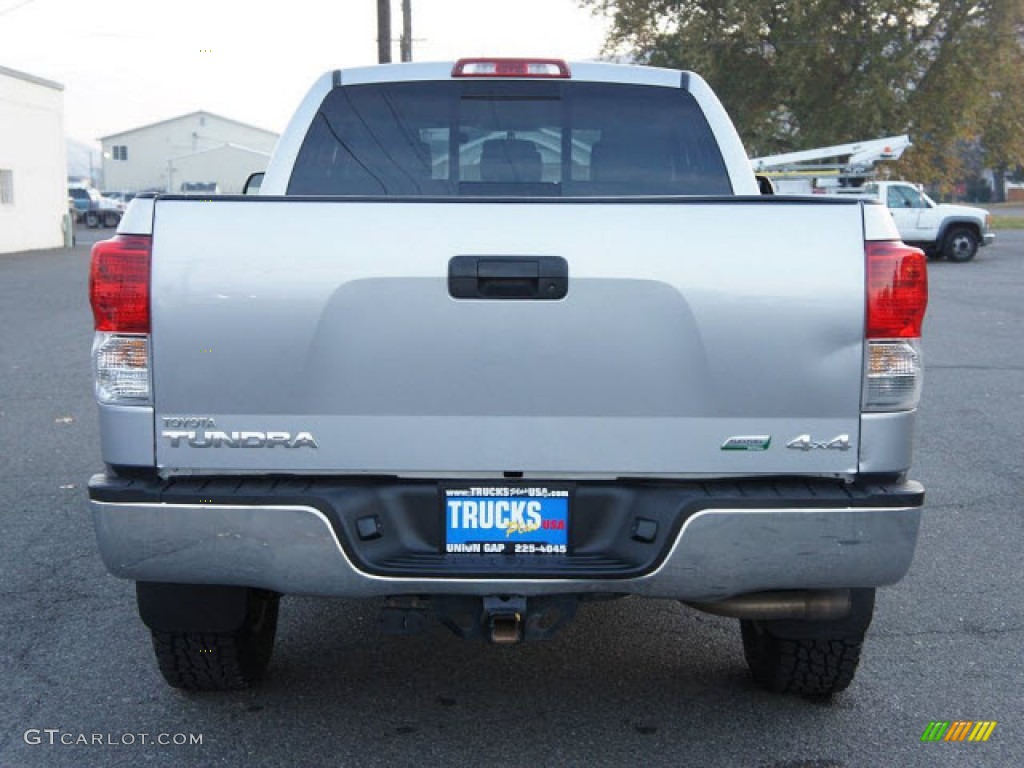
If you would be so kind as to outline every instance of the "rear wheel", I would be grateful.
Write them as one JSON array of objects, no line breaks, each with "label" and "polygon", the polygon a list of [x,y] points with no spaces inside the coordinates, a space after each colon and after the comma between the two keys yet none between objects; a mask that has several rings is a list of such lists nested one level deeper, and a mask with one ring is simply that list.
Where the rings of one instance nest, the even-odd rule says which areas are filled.
[{"label": "rear wheel", "polygon": [[119,223],[120,219],[119,215],[115,213],[105,213],[103,219],[103,223],[104,227],[111,228],[117,227]]},{"label": "rear wheel", "polygon": [[976,255],[979,245],[979,239],[974,230],[966,227],[958,227],[950,231],[945,240],[943,247],[944,254],[950,261],[962,263],[972,260]]},{"label": "rear wheel", "polygon": [[87,227],[92,228],[98,228],[100,221],[100,219],[97,213],[90,211],[85,214],[84,220]]},{"label": "rear wheel", "polygon": [[741,620],[741,631],[746,660],[756,683],[761,687],[774,692],[799,694],[813,697],[828,696],[845,690],[853,680],[859,663],[864,637],[873,613],[874,589],[851,590],[851,614],[844,619],[833,621],[765,621]]},{"label": "rear wheel", "polygon": [[176,688],[197,691],[235,690],[245,688],[262,678],[271,658],[278,619],[279,595],[262,590],[248,589],[247,608],[242,625],[233,631],[215,632],[189,631],[164,631],[152,630],[153,645],[160,670],[167,683]]}]

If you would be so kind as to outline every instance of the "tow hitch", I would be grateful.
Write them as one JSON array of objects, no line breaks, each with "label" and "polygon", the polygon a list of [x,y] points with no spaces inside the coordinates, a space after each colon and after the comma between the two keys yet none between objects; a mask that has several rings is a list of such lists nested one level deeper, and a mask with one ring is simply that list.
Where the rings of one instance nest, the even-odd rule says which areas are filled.
[{"label": "tow hitch", "polygon": [[459,597],[442,596],[431,598],[407,597],[390,597],[381,612],[379,625],[382,633],[393,635],[411,635],[424,631],[428,618],[435,617],[457,635],[467,639],[481,639],[494,644],[509,645],[527,641],[547,639],[574,617],[578,601],[576,596],[533,597],[513,596]]},{"label": "tow hitch", "polygon": [[520,597],[511,598],[505,597],[485,597],[483,601],[483,609],[485,620],[485,636],[488,641],[495,644],[513,644],[523,641],[523,617],[527,611],[527,603],[526,598]]}]

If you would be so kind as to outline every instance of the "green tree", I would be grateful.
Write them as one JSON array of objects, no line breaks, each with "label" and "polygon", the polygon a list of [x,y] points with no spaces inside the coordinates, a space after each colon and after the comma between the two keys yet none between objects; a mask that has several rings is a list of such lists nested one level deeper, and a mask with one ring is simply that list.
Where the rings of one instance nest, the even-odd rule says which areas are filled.
[{"label": "green tree", "polygon": [[[980,142],[985,151],[985,164],[995,171],[997,199],[1003,200],[1003,179],[1024,163],[1024,44],[1000,46],[991,63],[987,103],[981,117]],[[1012,17],[1002,22],[1005,26],[1004,34],[1015,35],[1024,43],[1024,35],[1020,35],[1019,25],[1015,30]],[[1019,14],[1015,20],[1018,25],[1023,14]]]},{"label": "green tree", "polygon": [[949,184],[962,170],[957,148],[966,139],[988,138],[987,151],[1011,167],[1019,137],[1021,99],[1016,98],[1024,73],[1020,66],[1024,0],[791,0],[580,0],[582,5],[612,18],[606,53],[654,65],[692,69],[707,78],[734,119],[751,155],[762,155],[909,132],[916,147],[905,155],[901,170],[919,181]]}]

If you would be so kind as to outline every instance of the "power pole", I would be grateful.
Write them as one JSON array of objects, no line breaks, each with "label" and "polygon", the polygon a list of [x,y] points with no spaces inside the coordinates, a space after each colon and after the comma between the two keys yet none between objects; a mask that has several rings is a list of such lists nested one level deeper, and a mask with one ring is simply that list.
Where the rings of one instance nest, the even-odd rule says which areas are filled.
[{"label": "power pole", "polygon": [[378,63],[391,63],[391,15],[390,0],[377,0],[377,21]]},{"label": "power pole", "polygon": [[413,41],[412,34],[411,5],[411,0],[402,0],[402,15],[403,29],[400,41],[400,53],[402,62],[412,62],[412,45]]}]

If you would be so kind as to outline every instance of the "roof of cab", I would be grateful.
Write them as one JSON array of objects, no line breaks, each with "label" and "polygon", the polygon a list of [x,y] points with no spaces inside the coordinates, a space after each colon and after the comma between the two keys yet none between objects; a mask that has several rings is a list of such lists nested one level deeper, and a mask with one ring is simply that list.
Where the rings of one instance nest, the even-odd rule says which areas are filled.
[{"label": "roof of cab", "polygon": [[[627,65],[588,61],[578,62],[566,62],[570,70],[570,79],[574,81],[681,87],[690,74],[677,70],[635,65]],[[401,81],[451,80],[455,61],[442,62],[419,62],[376,65],[337,70],[332,75],[335,86]]]}]

